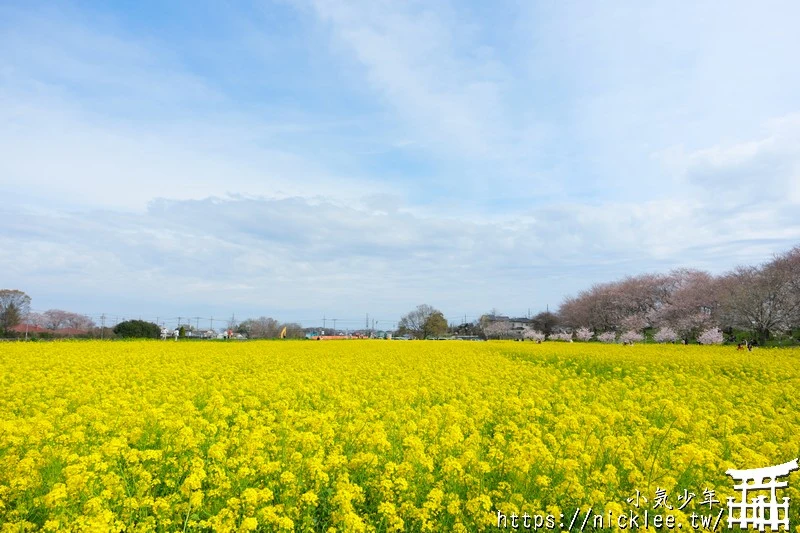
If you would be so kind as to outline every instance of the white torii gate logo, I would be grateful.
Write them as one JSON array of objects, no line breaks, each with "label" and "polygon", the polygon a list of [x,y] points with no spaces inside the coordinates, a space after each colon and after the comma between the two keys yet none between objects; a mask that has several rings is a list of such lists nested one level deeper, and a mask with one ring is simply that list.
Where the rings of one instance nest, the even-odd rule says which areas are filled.
[{"label": "white torii gate logo", "polygon": [[[728,529],[738,524],[740,529],[745,529],[750,526],[763,532],[768,525],[773,532],[778,531],[779,526],[783,526],[785,531],[789,531],[789,498],[784,496],[779,504],[775,490],[785,488],[789,483],[785,481],[778,481],[778,478],[786,477],[793,471],[798,470],[798,459],[783,464],[762,468],[743,470],[728,469],[725,473],[740,483],[733,485],[735,489],[741,492],[741,501],[732,497],[728,498]],[[766,491],[769,490],[769,500],[765,500],[765,495],[761,494],[750,498],[748,503],[748,491]]]}]

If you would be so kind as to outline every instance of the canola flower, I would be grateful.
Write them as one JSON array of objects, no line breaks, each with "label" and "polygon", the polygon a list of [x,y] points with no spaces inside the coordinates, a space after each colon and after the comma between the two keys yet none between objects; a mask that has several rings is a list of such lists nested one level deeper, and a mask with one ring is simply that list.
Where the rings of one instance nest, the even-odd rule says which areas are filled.
[{"label": "canola flower", "polygon": [[[142,341],[120,342],[4,343],[0,352],[0,531],[281,531],[384,532],[497,531],[497,513],[568,516],[578,508],[618,514],[631,507],[627,500],[639,490],[652,510],[655,491],[664,490],[678,520],[689,531],[689,512],[699,510],[704,491],[713,491],[722,506],[735,491],[724,470],[780,464],[800,456],[800,349],[737,351],[729,347],[642,345],[626,347],[595,344],[348,341],[316,342],[178,343]],[[793,473],[783,494],[794,500],[789,514],[793,530],[800,533],[800,472]],[[696,494],[690,505],[679,511],[680,495]]]}]

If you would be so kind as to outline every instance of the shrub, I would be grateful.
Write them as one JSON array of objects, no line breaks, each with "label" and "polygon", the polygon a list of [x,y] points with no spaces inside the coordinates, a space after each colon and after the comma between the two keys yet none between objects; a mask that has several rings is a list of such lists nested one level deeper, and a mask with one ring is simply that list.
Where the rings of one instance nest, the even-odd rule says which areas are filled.
[{"label": "shrub", "polygon": [[121,322],[115,326],[113,330],[116,335],[125,338],[159,338],[161,328],[156,324],[150,322],[139,320],[129,320],[127,321]]}]

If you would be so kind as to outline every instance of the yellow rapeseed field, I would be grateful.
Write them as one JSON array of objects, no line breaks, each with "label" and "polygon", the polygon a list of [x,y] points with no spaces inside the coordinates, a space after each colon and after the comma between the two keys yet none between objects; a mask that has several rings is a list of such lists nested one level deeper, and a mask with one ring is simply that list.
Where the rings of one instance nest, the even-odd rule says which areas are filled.
[{"label": "yellow rapeseed field", "polygon": [[[575,517],[630,513],[673,514],[684,530],[693,531],[691,514],[717,517],[735,491],[726,471],[787,463],[800,455],[800,349],[738,351],[730,347],[636,345],[628,347],[578,343],[340,341],[324,342],[139,342],[2,343],[0,354],[0,531],[428,531],[496,531],[501,514],[509,530],[512,515],[550,518],[544,526],[566,531]],[[800,533],[800,472],[793,473],[781,495],[791,498],[791,529]],[[724,514],[718,530],[727,529]]]}]

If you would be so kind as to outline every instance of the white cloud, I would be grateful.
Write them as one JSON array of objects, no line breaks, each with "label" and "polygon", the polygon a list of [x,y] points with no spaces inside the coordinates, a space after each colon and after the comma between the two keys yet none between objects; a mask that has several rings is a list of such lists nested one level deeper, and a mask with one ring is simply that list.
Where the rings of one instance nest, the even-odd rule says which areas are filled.
[{"label": "white cloud", "polygon": [[509,6],[487,8],[500,24],[492,28],[479,17],[480,7],[430,3],[361,2],[348,4],[317,0],[292,15],[304,19],[288,45],[276,27],[282,20],[252,17],[243,36],[224,43],[242,78],[234,82],[212,74],[209,58],[172,39],[128,33],[121,21],[50,9],[37,17],[0,7],[13,23],[0,26],[0,71],[0,193],[5,199],[0,227],[0,267],[5,280],[56,306],[96,312],[115,301],[142,310],[183,305],[272,314],[385,312],[394,316],[423,301],[438,305],[451,314],[478,313],[494,306],[512,313],[557,302],[591,283],[638,272],[688,266],[720,271],[740,263],[757,263],[800,241],[796,209],[800,199],[800,122],[797,118],[799,75],[792,59],[799,43],[789,5],[785,12],[742,6],[719,13],[710,6],[637,6],[611,10],[578,4],[528,4],[517,19]]},{"label": "white cloud", "polygon": [[759,137],[689,151],[680,145],[658,153],[657,158],[677,177],[684,191],[704,197],[709,205],[722,204],[728,207],[745,209],[756,204],[767,204],[767,208],[775,211],[800,205],[800,115],[792,114],[781,118],[768,121]]},{"label": "white cloud", "polygon": [[768,219],[748,213],[721,218],[698,202],[588,205],[568,204],[532,210],[515,225],[503,220],[477,222],[411,214],[403,210],[388,212],[299,198],[238,198],[156,202],[143,214],[104,212],[62,213],[58,216],[15,212],[4,213],[1,231],[3,248],[12,252],[0,260],[7,282],[37,292],[57,291],[77,306],[84,295],[101,287],[109,302],[134,295],[150,308],[206,305],[220,310],[233,307],[250,312],[280,314],[292,319],[308,307],[333,313],[381,312],[391,316],[420,302],[431,302],[451,313],[478,313],[492,307],[520,312],[527,306],[557,305],[563,297],[595,282],[642,271],[665,270],[679,266],[699,266],[718,271],[742,262],[756,263],[800,240],[800,222],[777,230]]}]

